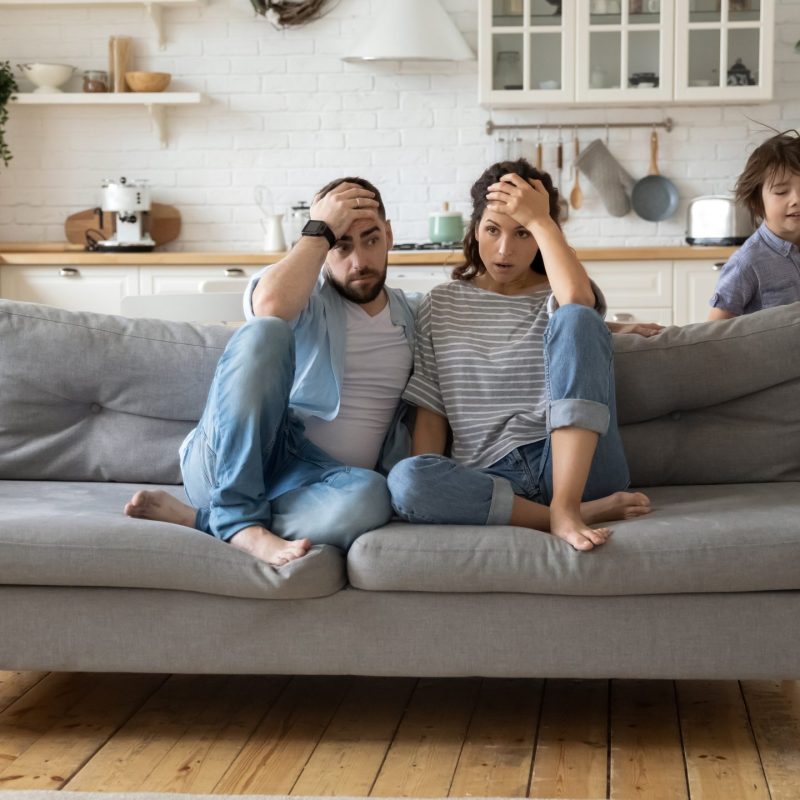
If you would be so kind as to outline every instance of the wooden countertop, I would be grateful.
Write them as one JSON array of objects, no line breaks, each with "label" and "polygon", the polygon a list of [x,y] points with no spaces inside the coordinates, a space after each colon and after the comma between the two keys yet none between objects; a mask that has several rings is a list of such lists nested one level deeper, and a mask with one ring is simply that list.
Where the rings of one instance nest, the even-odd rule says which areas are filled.
[{"label": "wooden countertop", "polygon": [[[162,252],[114,254],[87,252],[74,245],[54,243],[43,244],[21,243],[0,243],[0,265],[67,265],[80,266],[103,265],[162,266],[261,266],[276,262],[284,254],[248,252]],[[737,247],[704,247],[674,246],[670,247],[591,248],[575,248],[580,261],[630,261],[727,260]],[[462,251],[390,251],[389,265],[455,265],[462,260]]]}]

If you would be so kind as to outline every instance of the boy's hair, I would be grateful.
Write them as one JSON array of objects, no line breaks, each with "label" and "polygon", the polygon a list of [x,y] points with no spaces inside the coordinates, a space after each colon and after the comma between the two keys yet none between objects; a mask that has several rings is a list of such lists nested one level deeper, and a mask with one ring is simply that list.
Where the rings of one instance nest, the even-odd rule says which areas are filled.
[{"label": "boy's hair", "polygon": [[[485,272],[485,266],[480,257],[476,232],[488,203],[486,195],[489,186],[497,182],[507,173],[514,173],[526,180],[537,179],[541,181],[549,196],[549,214],[560,228],[558,199],[559,195],[549,174],[538,170],[525,159],[497,162],[486,169],[470,189],[473,203],[473,210],[464,241],[464,255],[467,262],[452,269],[452,279],[468,281]],[[542,253],[538,251],[531,265],[532,270],[540,274],[546,274]]]},{"label": "boy's hair", "polygon": [[374,193],[374,198],[378,203],[377,211],[380,218],[385,221],[386,219],[386,210],[380,193],[376,187],[366,179],[359,177],[343,177],[334,180],[325,185],[318,193],[319,198],[323,197],[339,185],[346,182],[356,184]]},{"label": "boy's hair", "polygon": [[769,138],[754,150],[747,162],[744,170],[738,179],[735,188],[736,201],[748,209],[754,222],[764,219],[764,207],[762,195],[762,188],[785,173],[792,173],[800,175],[800,135],[797,130],[792,129],[777,134]]}]

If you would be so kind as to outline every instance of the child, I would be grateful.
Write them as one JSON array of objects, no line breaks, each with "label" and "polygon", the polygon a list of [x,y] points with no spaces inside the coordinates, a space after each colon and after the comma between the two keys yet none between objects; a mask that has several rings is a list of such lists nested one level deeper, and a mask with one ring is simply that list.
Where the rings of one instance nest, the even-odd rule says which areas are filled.
[{"label": "child", "polygon": [[754,221],[762,220],[760,227],[725,264],[710,303],[712,307],[708,320],[726,319],[767,308],[800,301],[800,181],[800,134],[793,130],[770,137],[752,153],[735,187],[736,200],[749,208]]}]

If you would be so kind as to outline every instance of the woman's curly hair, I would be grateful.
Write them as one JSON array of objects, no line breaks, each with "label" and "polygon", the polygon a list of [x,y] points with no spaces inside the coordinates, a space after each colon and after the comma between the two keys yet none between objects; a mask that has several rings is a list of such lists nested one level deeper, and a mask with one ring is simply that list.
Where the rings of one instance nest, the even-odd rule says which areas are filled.
[{"label": "woman's curly hair", "polygon": [[[514,173],[526,180],[537,179],[541,181],[549,196],[549,213],[560,229],[559,214],[559,194],[549,174],[536,169],[525,158],[514,161],[504,161],[496,163],[489,167],[472,186],[471,191],[473,210],[465,237],[463,250],[466,263],[455,267],[452,272],[452,279],[468,281],[485,272],[485,266],[480,257],[476,232],[487,206],[486,194],[489,186],[500,181],[503,175]],[[543,258],[539,250],[531,264],[531,269],[540,274],[546,274]]]}]

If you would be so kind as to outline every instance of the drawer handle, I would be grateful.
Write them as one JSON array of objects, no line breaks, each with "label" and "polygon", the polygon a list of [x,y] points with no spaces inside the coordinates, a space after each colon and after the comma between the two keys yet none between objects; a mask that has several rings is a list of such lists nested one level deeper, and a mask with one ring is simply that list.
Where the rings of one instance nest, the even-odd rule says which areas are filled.
[{"label": "drawer handle", "polygon": [[243,268],[226,268],[224,272],[226,277],[244,277],[245,274]]},{"label": "drawer handle", "polygon": [[629,322],[634,321],[634,315],[631,313],[624,312],[622,313],[617,313],[612,315],[612,322]]},{"label": "drawer handle", "polygon": [[62,277],[68,278],[79,277],[81,272],[76,268],[64,267],[60,269],[59,274]]},{"label": "drawer handle", "polygon": [[720,262],[713,264],[712,269],[714,271],[719,271],[725,266],[723,265],[727,262]]}]

